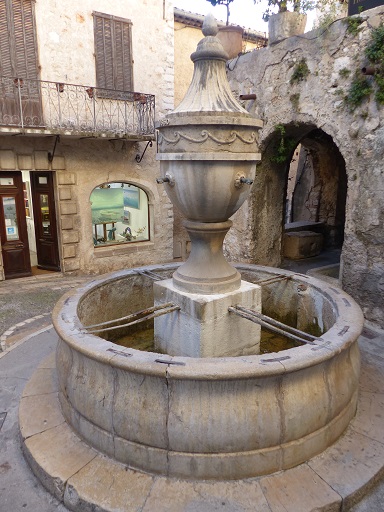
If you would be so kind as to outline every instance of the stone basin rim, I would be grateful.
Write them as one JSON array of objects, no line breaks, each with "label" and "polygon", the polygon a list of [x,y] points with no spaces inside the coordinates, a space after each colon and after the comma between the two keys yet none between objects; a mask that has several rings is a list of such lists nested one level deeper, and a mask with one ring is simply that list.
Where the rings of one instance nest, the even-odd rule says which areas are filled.
[{"label": "stone basin rim", "polygon": [[[336,290],[324,282],[308,276],[274,268],[244,264],[234,265],[239,270],[265,272],[276,275],[287,274],[300,284],[308,284],[323,295],[333,306],[337,317],[335,323],[321,337],[327,345],[323,347],[306,345],[289,349],[276,353],[245,356],[212,358],[194,358],[147,352],[121,346],[89,333],[85,333],[77,315],[77,308],[81,300],[97,288],[109,283],[131,276],[139,275],[137,271],[176,270],[181,264],[172,264],[153,265],[124,270],[105,275],[65,294],[56,305],[52,314],[53,323],[57,333],[69,346],[95,360],[137,373],[153,375],[163,375],[166,370],[169,375],[175,378],[201,380],[211,379],[213,380],[264,377],[289,373],[314,366],[331,359],[354,343],[362,330],[364,318],[360,309],[353,299],[340,289]],[[156,358],[172,362],[184,363],[183,365],[167,364],[156,362]],[[115,354],[108,349],[129,353],[130,357]],[[343,332],[348,324],[349,330]]]}]

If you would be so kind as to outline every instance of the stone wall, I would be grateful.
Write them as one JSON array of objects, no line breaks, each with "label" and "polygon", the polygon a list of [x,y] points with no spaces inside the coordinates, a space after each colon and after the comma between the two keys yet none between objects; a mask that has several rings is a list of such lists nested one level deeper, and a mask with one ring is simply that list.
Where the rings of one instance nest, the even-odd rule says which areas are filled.
[{"label": "stone wall", "polygon": [[132,45],[134,68],[134,90],[143,93],[156,94],[156,108],[159,113],[173,108],[173,64],[174,60],[173,45],[173,6],[170,1],[146,0],[140,2],[130,1],[118,2],[111,0],[84,0],[80,3],[75,0],[66,0],[65,4],[56,0],[42,0],[35,3],[36,23],[41,79],[51,81],[94,86],[96,83],[94,45],[93,11],[101,12],[128,19],[132,22]]},{"label": "stone wall", "polygon": [[[235,225],[226,240],[227,254],[233,259],[278,266],[281,261],[281,246],[286,185],[290,154],[285,162],[276,162],[275,158],[281,138],[277,125],[284,125],[286,139],[293,143],[293,147],[305,138],[314,140],[322,146],[320,168],[324,163],[329,151],[338,151],[344,161],[347,178],[347,195],[345,205],[344,241],[341,259],[341,275],[343,288],[354,297],[362,307],[366,318],[384,326],[384,167],[382,157],[384,150],[384,109],[377,106],[373,93],[354,110],[350,110],[344,99],[348,95],[353,76],[361,76],[361,68],[367,64],[364,50],[370,40],[372,31],[384,21],[384,6],[363,13],[357,32],[350,29],[348,19],[337,21],[328,28],[289,38],[272,46],[240,56],[235,66],[231,66],[227,74],[236,97],[240,94],[255,93],[257,99],[244,102],[245,108],[259,118],[264,120],[264,127],[260,133],[262,161],[257,170],[257,176],[249,202],[234,216]],[[293,79],[301,62],[306,62],[308,73],[299,80]],[[331,173],[332,160],[326,166]],[[316,133],[322,136],[316,139]]]},{"label": "stone wall", "polygon": [[[171,261],[173,256],[173,209],[163,187],[156,184],[156,177],[160,175],[159,163],[155,159],[155,144],[147,149],[141,162],[137,163],[134,156],[143,154],[147,143],[119,140],[107,140],[102,138],[84,139],[80,133],[76,138],[62,134],[52,164],[48,160],[48,152],[52,152],[55,138],[49,130],[33,137],[20,134],[14,137],[7,134],[7,127],[1,127],[0,132],[0,173],[7,170],[20,171],[48,170],[53,172],[61,270],[65,272],[101,273],[149,263]],[[152,0],[116,2],[109,0],[84,0],[80,3],[73,0],[62,2],[55,0],[40,0],[35,6],[40,78],[44,80],[92,86],[96,85],[94,47],[93,10],[128,19],[132,22],[132,35],[134,91],[156,95],[156,117],[159,118],[174,108],[174,59],[173,4],[168,0]],[[150,241],[117,245],[113,247],[93,247],[90,195],[95,187],[107,181],[129,182],[142,188],[147,194],[149,201],[150,223]],[[3,266],[0,260],[0,280],[4,278]],[[81,104],[77,105],[74,99],[74,108],[82,108]]]},{"label": "stone wall", "polygon": [[[139,165],[135,160],[135,156],[140,149],[138,144],[133,145],[123,141],[97,141],[93,140],[77,141],[64,139],[59,145],[52,163],[48,162],[48,152],[52,150],[50,139],[23,138],[23,139],[0,138],[0,147],[5,146],[4,139],[7,143],[7,149],[0,150],[0,169],[5,170],[19,170],[23,171],[50,170],[54,173],[56,214],[59,236],[59,248],[62,271],[66,273],[77,271],[89,274],[103,273],[124,268],[159,262],[167,262],[172,260],[173,250],[173,213],[172,206],[162,187],[156,184],[155,177],[158,171],[154,152],[148,153]],[[91,213],[90,194],[95,187],[107,181],[128,181],[146,191],[149,201],[150,241],[100,247],[94,247]]]}]

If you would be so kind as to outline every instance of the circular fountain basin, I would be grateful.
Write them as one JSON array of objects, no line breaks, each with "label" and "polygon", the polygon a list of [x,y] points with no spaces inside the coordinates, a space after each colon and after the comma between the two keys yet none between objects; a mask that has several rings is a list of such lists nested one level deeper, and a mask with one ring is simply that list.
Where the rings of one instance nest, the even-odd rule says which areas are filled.
[{"label": "circular fountain basin", "polygon": [[[172,264],[151,266],[117,272],[93,281],[74,292],[68,294],[54,307],[53,320],[59,338],[57,361],[60,403],[66,420],[76,432],[92,446],[111,457],[134,468],[149,472],[190,479],[239,479],[268,474],[300,464],[326,449],[343,433],[356,411],[360,361],[357,339],[363,327],[363,315],[356,303],[344,292],[311,277],[271,268],[251,265],[236,265],[243,279],[254,283],[283,274],[287,278],[262,287],[263,313],[306,331],[322,330],[321,339],[314,345],[305,345],[275,353],[236,357],[196,359],[141,351],[124,347],[85,331],[84,327],[130,314],[153,305],[152,280],[139,272],[152,271],[168,279],[178,266]],[[124,334],[123,330],[112,335],[118,337]]]}]

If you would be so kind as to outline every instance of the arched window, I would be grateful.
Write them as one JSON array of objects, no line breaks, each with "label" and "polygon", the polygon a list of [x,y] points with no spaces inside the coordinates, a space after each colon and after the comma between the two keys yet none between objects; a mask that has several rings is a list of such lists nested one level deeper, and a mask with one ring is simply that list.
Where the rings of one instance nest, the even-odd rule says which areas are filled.
[{"label": "arched window", "polygon": [[117,244],[145,241],[149,241],[149,221],[148,198],[144,190],[130,183],[118,182],[111,182],[102,184],[93,190],[90,197],[92,216],[92,220],[93,242],[95,247]]}]

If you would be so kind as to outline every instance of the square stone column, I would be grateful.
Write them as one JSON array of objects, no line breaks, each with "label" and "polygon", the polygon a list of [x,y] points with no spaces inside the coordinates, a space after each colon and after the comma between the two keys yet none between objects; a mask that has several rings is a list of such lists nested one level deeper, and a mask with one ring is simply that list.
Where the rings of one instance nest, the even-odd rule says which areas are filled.
[{"label": "square stone column", "polygon": [[233,313],[228,312],[228,307],[239,305],[261,312],[261,287],[242,280],[240,289],[222,294],[204,295],[185,292],[176,289],[173,284],[173,279],[154,283],[154,302],[156,306],[170,301],[181,306],[181,310],[155,318],[154,324],[155,336],[155,349],[169,355],[194,357],[198,358],[207,357],[228,357],[255,354],[259,354],[260,340],[260,326]]}]

